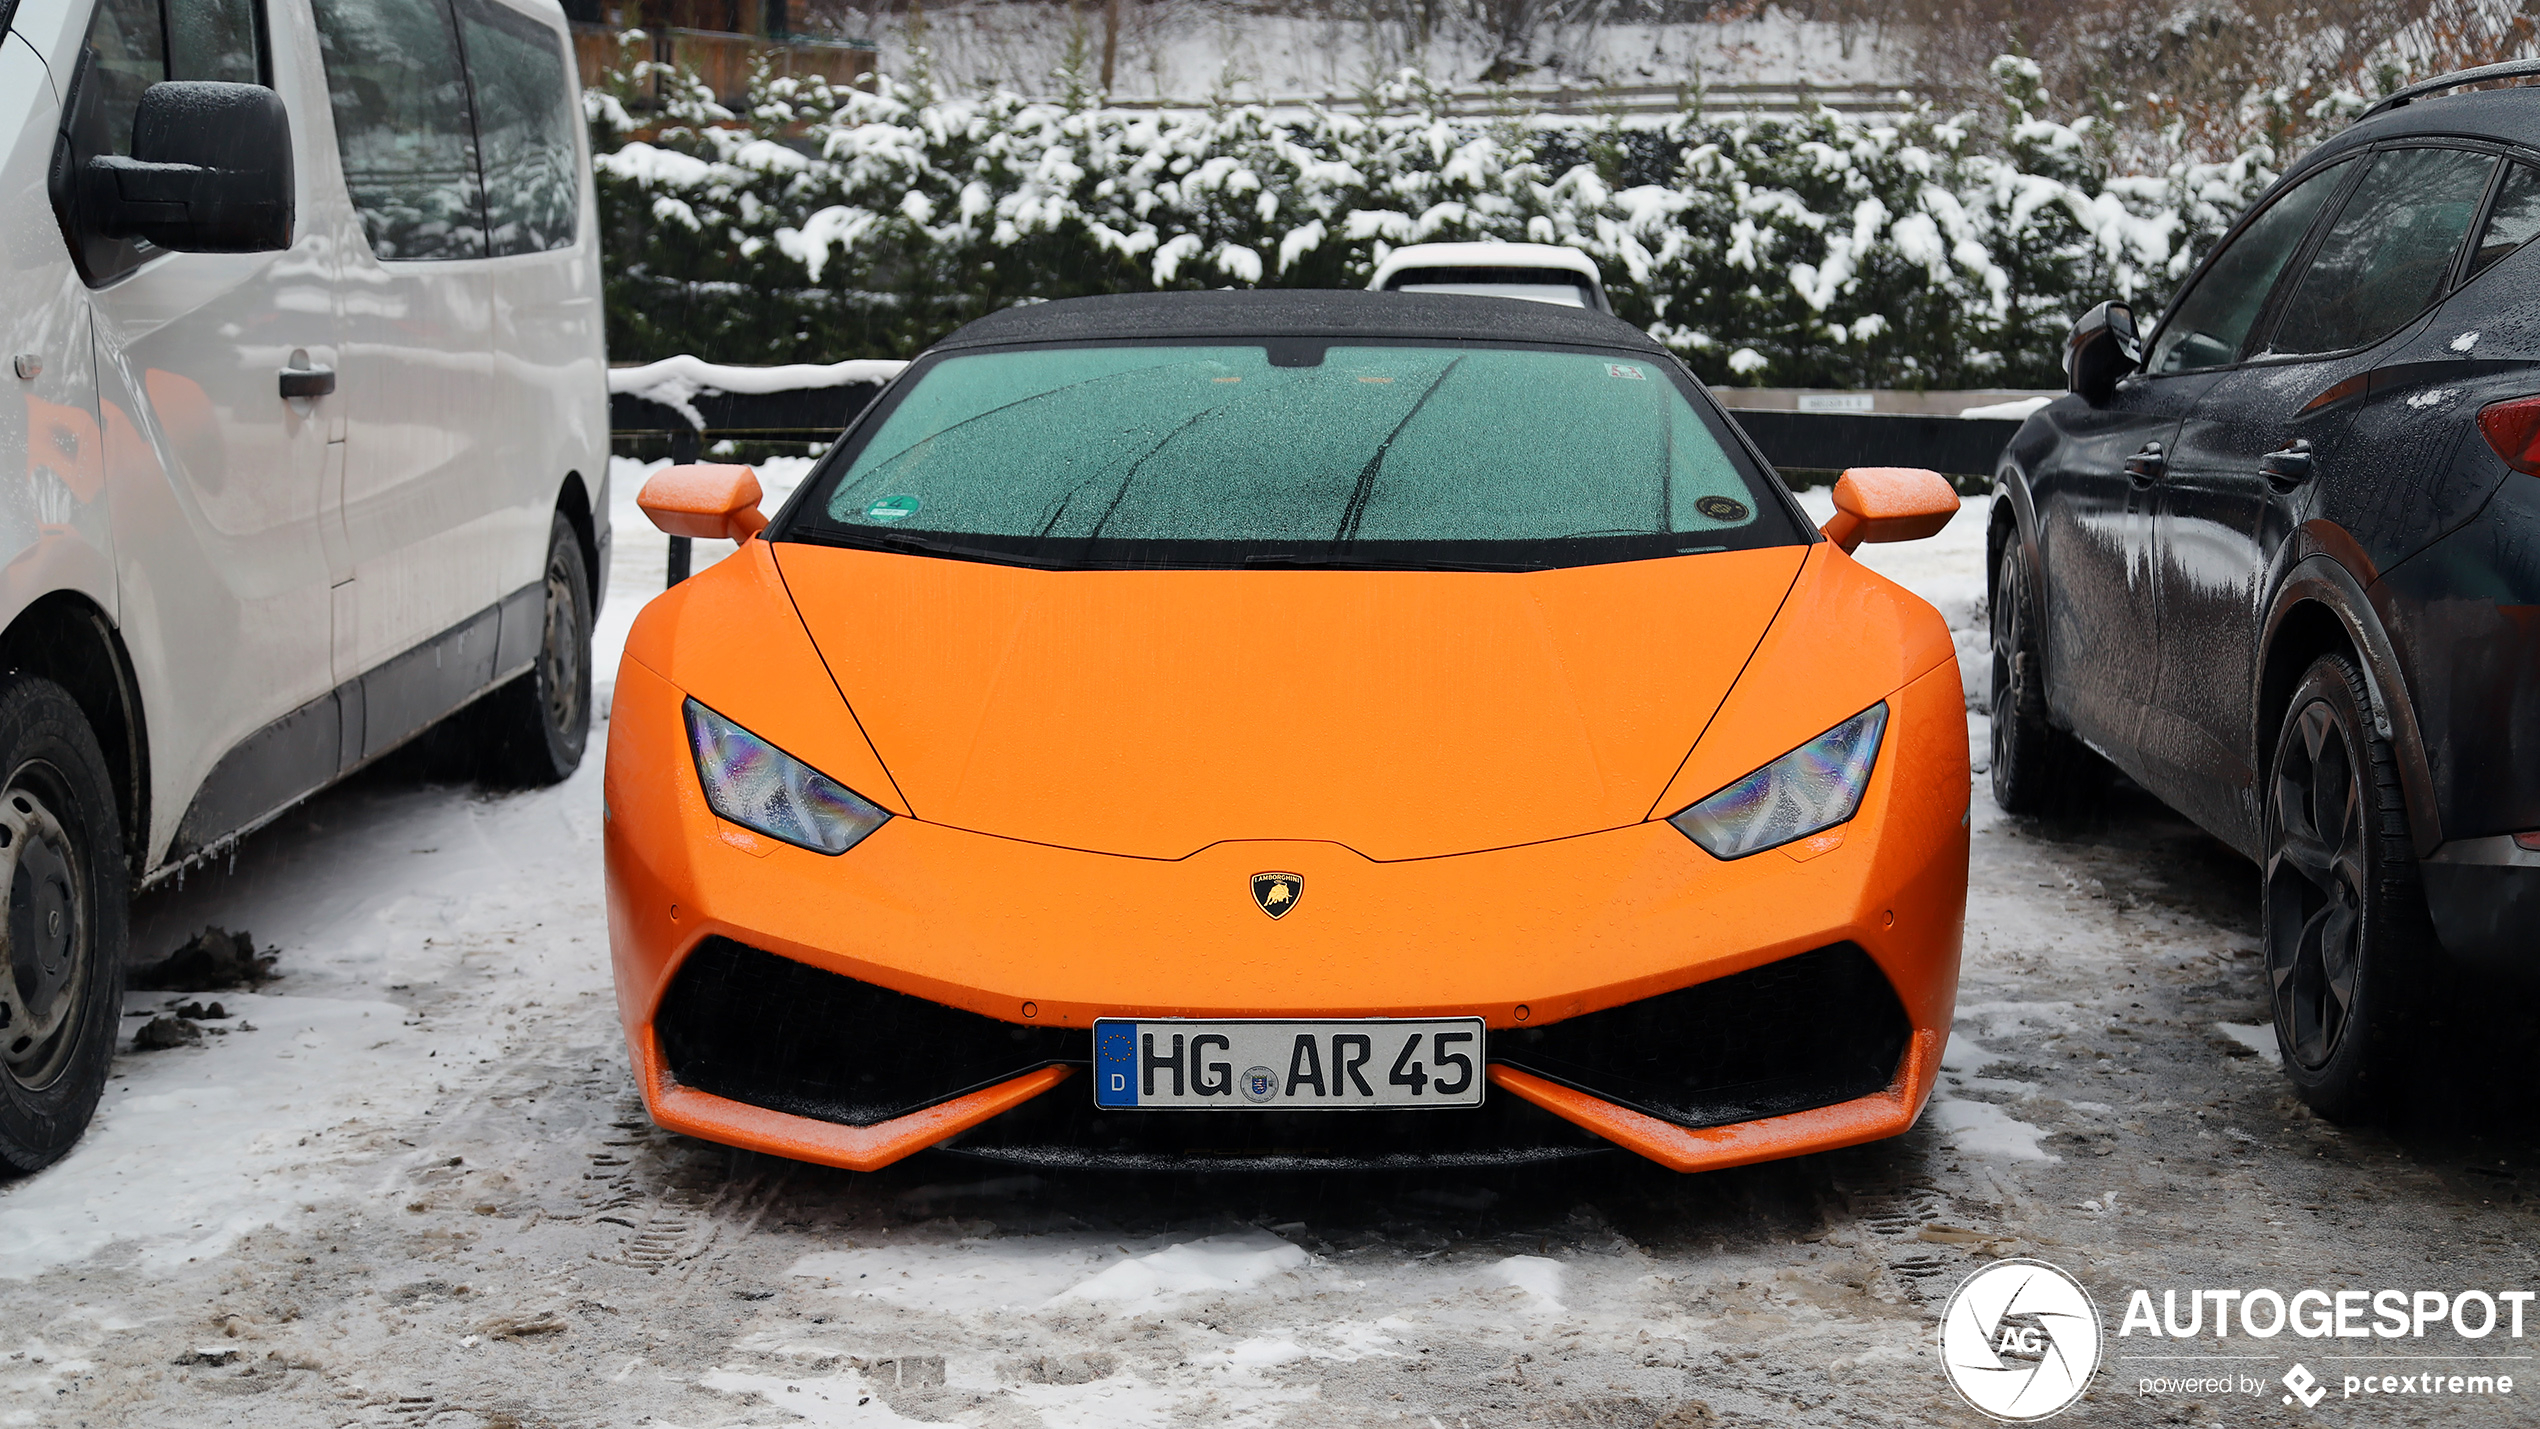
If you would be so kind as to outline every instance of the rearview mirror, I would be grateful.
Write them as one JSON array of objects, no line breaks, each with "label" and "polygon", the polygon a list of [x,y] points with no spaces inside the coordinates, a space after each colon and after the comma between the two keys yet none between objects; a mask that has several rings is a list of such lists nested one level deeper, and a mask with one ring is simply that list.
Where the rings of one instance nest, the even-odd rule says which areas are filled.
[{"label": "rearview mirror", "polygon": [[667,467],[651,475],[638,494],[638,506],[657,528],[674,537],[747,541],[768,523],[757,507],[764,494],[752,468],[743,465],[700,464]]},{"label": "rearview mirror", "polygon": [[1835,514],[1821,529],[1825,536],[1849,554],[1864,542],[1881,543],[1921,539],[1935,534],[1946,526],[1960,507],[1956,492],[1938,472],[1917,468],[1853,468],[1843,472],[1834,489]]},{"label": "rearview mirror", "polygon": [[85,220],[105,237],[144,239],[163,248],[192,252],[255,252],[289,248],[294,218],[293,172],[288,116],[279,94],[264,86],[208,81],[166,81],[145,90],[135,113],[131,157],[99,154],[82,169],[81,206]]},{"label": "rearview mirror", "polygon": [[2119,380],[2140,366],[2140,353],[2132,309],[2121,301],[2104,301],[2093,308],[2076,323],[2068,341],[2066,359],[2068,389],[2095,407],[2106,402]]}]

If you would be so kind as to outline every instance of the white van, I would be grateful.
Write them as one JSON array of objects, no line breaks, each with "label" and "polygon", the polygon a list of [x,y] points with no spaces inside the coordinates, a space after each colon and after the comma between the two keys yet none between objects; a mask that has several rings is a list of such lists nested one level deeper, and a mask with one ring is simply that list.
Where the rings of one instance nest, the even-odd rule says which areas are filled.
[{"label": "white van", "polygon": [[0,0],[0,385],[0,558],[0,962],[0,1164],[32,1170],[69,1148],[93,1111],[114,1047],[130,893],[199,859],[466,705],[515,782],[560,780],[580,763],[590,718],[589,632],[608,564],[606,358],[590,171],[565,19],[555,0]]}]

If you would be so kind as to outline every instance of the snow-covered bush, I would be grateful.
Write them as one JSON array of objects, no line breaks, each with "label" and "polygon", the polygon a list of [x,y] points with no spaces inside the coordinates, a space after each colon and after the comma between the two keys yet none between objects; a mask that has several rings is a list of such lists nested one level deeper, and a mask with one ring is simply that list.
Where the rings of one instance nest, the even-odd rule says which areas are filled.
[{"label": "snow-covered bush", "polygon": [[[1691,113],[1657,128],[1566,116],[1449,117],[1439,95],[1408,73],[1384,89],[1377,113],[1275,117],[1257,106],[1174,113],[943,94],[881,76],[851,89],[762,77],[747,113],[725,111],[697,84],[671,76],[672,97],[639,128],[617,91],[589,95],[607,247],[612,350],[623,359],[693,351],[751,364],[908,354],[972,317],[1018,302],[1115,291],[1226,286],[1357,286],[1392,245],[1486,237],[1569,244],[1598,260],[1620,313],[1683,353],[1708,380],[1745,385],[2054,386],[2064,330],[2081,309],[2111,294],[2156,303],[2274,172],[2274,154],[2259,146],[2226,163],[2150,175],[2113,174],[2095,121],[2049,118],[2034,65],[2008,58],[1995,67],[2005,100],[1989,121],[1925,111],[1901,123],[1866,123],[1826,109],[1793,121]],[[624,83],[653,82],[642,65]]]}]

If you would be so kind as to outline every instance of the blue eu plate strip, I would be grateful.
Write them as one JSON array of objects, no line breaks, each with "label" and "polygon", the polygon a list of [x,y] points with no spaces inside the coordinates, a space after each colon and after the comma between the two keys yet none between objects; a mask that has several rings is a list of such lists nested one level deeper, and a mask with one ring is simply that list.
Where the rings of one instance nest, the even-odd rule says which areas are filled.
[{"label": "blue eu plate strip", "polygon": [[1137,1107],[1138,1103],[1136,1051],[1138,1027],[1136,1022],[1103,1020],[1097,1022],[1095,1040],[1096,1104],[1101,1107]]}]

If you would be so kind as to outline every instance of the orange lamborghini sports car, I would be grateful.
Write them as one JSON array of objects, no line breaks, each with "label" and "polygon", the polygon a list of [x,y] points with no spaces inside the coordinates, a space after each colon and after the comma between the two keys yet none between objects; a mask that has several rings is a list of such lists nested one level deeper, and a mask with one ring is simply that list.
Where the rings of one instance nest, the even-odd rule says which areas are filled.
[{"label": "orange lamborghini sports car", "polygon": [[1682,1171],[1729,1166],[1900,1134],[1928,1098],[1954,1003],[1968,868],[1966,711],[1949,634],[1934,609],[1847,555],[1858,542],[1930,535],[1957,501],[1928,471],[1849,472],[1821,533],[1688,371],[1646,336],[1609,316],[1506,299],[1370,292],[1251,292],[1098,297],[1007,310],[956,331],[898,376],[771,519],[746,467],[671,467],[649,481],[641,502],[673,534],[739,539],[739,552],[654,600],[635,624],[617,682],[605,773],[606,851],[616,989],[643,1097],[665,1128],[819,1163],[870,1170],[927,1147],[1025,1165],[1284,1169],[1494,1165],[1628,1150]]}]

